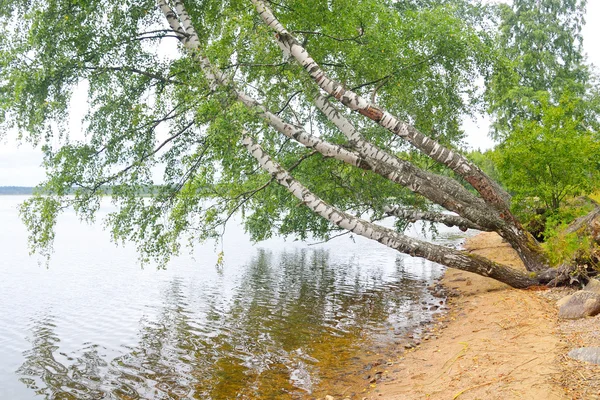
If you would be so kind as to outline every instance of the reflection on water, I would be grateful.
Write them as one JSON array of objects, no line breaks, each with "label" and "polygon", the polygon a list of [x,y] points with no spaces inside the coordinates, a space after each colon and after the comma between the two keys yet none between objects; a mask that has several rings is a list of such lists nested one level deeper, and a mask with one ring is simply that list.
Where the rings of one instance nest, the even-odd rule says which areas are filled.
[{"label": "reflection on water", "polygon": [[407,276],[399,264],[396,281],[384,281],[380,274],[364,275],[356,264],[332,267],[325,250],[285,252],[276,258],[270,251],[261,250],[246,268],[238,288],[230,299],[225,298],[216,288],[197,291],[186,290],[186,281],[174,278],[163,292],[158,317],[152,321],[141,321],[138,342],[123,355],[110,359],[104,358],[102,347],[88,342],[77,357],[61,354],[60,339],[54,329],[54,318],[48,315],[35,321],[31,329],[31,349],[24,352],[25,361],[17,371],[21,381],[37,394],[54,399],[110,398],[125,399],[145,398],[168,399],[194,398],[203,399],[266,399],[305,398],[318,391],[320,382],[339,379],[370,339],[364,333],[388,328],[393,314],[396,326],[426,318],[414,305],[423,295],[424,282]]},{"label": "reflection on water", "polygon": [[[421,303],[435,301],[424,288],[442,273],[439,267],[425,261],[403,257],[370,241],[340,242],[315,248],[278,241],[254,247],[244,242],[242,233],[236,233],[223,270],[215,271],[212,247],[197,254],[195,260],[183,259],[166,271],[141,270],[134,263],[134,254],[122,253],[105,244],[97,228],[82,229],[72,216],[67,216],[61,242],[57,242],[57,254],[49,270],[32,265],[18,250],[17,238],[24,236],[16,222],[10,234],[0,229],[0,250],[5,249],[5,262],[0,264],[0,398],[103,399],[307,399],[334,393],[359,399],[364,380],[356,387],[356,376],[362,376],[366,354],[396,339],[395,333],[410,330],[431,318]],[[6,221],[7,212],[0,198],[0,220]]]}]

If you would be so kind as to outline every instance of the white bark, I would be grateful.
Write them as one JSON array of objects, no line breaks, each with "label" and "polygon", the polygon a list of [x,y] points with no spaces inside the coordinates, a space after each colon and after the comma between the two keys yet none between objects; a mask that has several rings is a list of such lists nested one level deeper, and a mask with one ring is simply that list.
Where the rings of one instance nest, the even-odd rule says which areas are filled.
[{"label": "white bark", "polygon": [[[476,210],[482,211],[486,207],[483,201],[475,196],[457,182],[451,179],[424,171],[407,161],[401,159],[385,151],[365,140],[350,121],[346,118],[323,96],[319,95],[315,100],[317,107],[347,138],[351,145],[355,146],[361,156],[384,164],[389,170],[387,178],[408,188],[414,192],[418,193],[448,210],[458,213],[468,219],[475,218],[481,220],[481,217],[474,214]],[[490,218],[497,219],[495,214],[490,216],[487,210],[486,212]]]},{"label": "white bark", "polygon": [[[164,0],[158,0],[158,4],[170,25],[179,35],[182,43],[198,61],[210,84],[213,89],[219,86],[233,87],[224,73],[213,67],[209,59],[201,52],[200,42],[189,17],[181,0],[175,0],[176,15]],[[365,167],[363,160],[354,153],[310,135],[299,128],[286,123],[277,116],[265,109],[260,103],[244,93],[233,89],[239,101],[257,110],[262,117],[274,128],[285,135],[326,155],[349,163],[353,165]],[[260,11],[263,17],[269,25],[280,31],[280,42],[288,47],[292,55],[298,59],[303,55],[310,66],[307,70],[323,88],[328,88],[330,92],[345,104],[364,101],[359,97],[352,97],[353,92],[346,93],[341,85],[329,80],[322,72],[314,62],[309,60],[308,53],[289,35],[285,38],[287,31],[279,24],[270,11]],[[542,265],[536,259],[536,251],[531,252],[529,243],[524,236],[521,227],[508,211],[499,214],[508,222],[509,226],[498,226],[498,232],[510,242],[517,250],[527,265]],[[484,187],[487,191],[478,190],[487,201],[497,193],[492,186],[486,184],[477,173],[474,180],[472,175],[465,178],[476,188]],[[469,220],[487,226],[490,221],[485,219],[485,213],[477,212]],[[356,109],[363,114],[373,118],[372,111],[380,112],[365,102],[367,108]],[[394,176],[395,171],[385,171],[369,162],[369,166],[383,176]],[[435,201],[445,207],[448,201],[452,201],[451,190],[446,193],[440,192],[444,198],[442,202]],[[420,190],[420,183],[414,184],[412,179],[406,174],[406,184],[416,191]],[[258,0],[252,0],[259,9],[263,3]],[[429,140],[422,135],[424,139],[422,144]],[[463,211],[471,208],[462,206]],[[452,164],[450,157],[446,162]],[[438,153],[437,147],[433,153]],[[456,209],[447,208],[458,212]],[[378,122],[382,123],[380,118]]]},{"label": "white bark", "polygon": [[[448,167],[466,180],[481,196],[483,200],[497,210],[503,221],[495,230],[513,246],[529,270],[538,271],[546,269],[547,261],[539,245],[512,214],[509,207],[510,197],[497,183],[492,180],[475,165],[461,155],[443,146],[420,132],[414,127],[398,119],[394,116],[350,90],[345,89],[342,84],[329,78],[307,51],[281,24],[262,0],[251,0],[265,24],[275,30],[278,41],[280,47],[285,48],[308,73],[322,90],[334,97],[351,110],[356,111],[374,121],[396,135],[401,137],[432,159]],[[468,218],[474,222],[479,221]]]},{"label": "white bark", "polygon": [[488,231],[490,230],[459,216],[439,212],[427,211],[422,211],[411,209],[407,209],[395,206],[391,207],[385,207],[384,210],[388,215],[397,217],[411,222],[415,222],[420,220],[433,222],[437,223],[441,223],[449,227],[455,226],[464,231],[470,229],[474,229],[484,231]]},{"label": "white bark", "polygon": [[[442,178],[432,174],[427,174],[409,163],[389,154],[366,142],[350,123],[337,112],[324,97],[317,98],[316,104],[329,119],[343,132],[350,142],[357,147],[362,157],[340,146],[332,144],[306,132],[301,128],[287,123],[269,111],[258,101],[240,90],[201,53],[198,37],[183,4],[179,0],[174,4],[186,34],[180,41],[201,61],[200,65],[207,78],[212,84],[225,86],[234,92],[239,101],[258,112],[270,126],[286,136],[308,147],[316,150],[327,157],[331,157],[355,166],[372,169],[377,173],[415,192],[423,195],[432,201],[449,210],[462,214],[466,213],[465,217],[473,216],[478,205],[478,199],[457,183],[447,179],[441,182]],[[181,31],[182,28],[177,17],[163,0],[159,0],[163,12],[174,30]],[[455,197],[463,197],[459,201]]]},{"label": "white bark", "polygon": [[262,168],[272,176],[275,180],[314,212],[337,226],[370,239],[375,240],[389,247],[409,255],[421,257],[451,267],[475,273],[502,281],[514,287],[528,287],[538,282],[523,273],[493,262],[481,257],[446,247],[411,238],[388,228],[382,227],[339,210],[325,202],[296,180],[283,168],[277,163],[249,136],[245,135],[243,139],[243,143]]},{"label": "white bark", "polygon": [[273,29],[277,34],[278,44],[294,57],[299,64],[303,66],[320,88],[350,109],[366,116],[391,132],[403,138],[425,154],[437,161],[447,166],[464,178],[480,193],[485,200],[503,212],[508,212],[508,203],[509,195],[490,179],[482,171],[463,156],[443,146],[420,132],[411,125],[400,120],[391,114],[352,91],[345,88],[339,83],[329,78],[307,51],[285,28],[278,20],[262,0],[251,0],[265,24]]},{"label": "white bark", "polygon": [[326,157],[334,158],[351,165],[363,168],[366,166],[365,161],[355,153],[340,146],[328,142],[308,133],[304,129],[285,122],[279,117],[269,111],[257,100],[237,89],[233,83],[224,73],[214,66],[206,56],[202,54],[198,37],[191,20],[181,0],[174,1],[177,14],[167,5],[165,0],[159,0],[159,6],[172,28],[181,33],[184,29],[185,35],[181,36],[180,40],[185,47],[194,54],[195,58],[199,61],[201,69],[210,83],[213,90],[220,86],[230,88],[240,102],[257,111],[269,125],[287,137],[296,141],[309,148],[313,148]]}]

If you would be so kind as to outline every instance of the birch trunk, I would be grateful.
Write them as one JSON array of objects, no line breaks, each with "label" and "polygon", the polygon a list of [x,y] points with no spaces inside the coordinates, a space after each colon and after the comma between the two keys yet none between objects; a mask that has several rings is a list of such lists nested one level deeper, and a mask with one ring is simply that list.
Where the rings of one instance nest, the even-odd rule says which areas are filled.
[{"label": "birch trunk", "polygon": [[[540,271],[547,268],[547,261],[541,248],[533,236],[523,229],[520,223],[512,214],[509,208],[510,196],[482,171],[463,156],[443,146],[420,132],[414,127],[398,119],[383,109],[350,90],[346,89],[343,85],[329,78],[307,51],[287,30],[278,20],[262,0],[251,0],[264,23],[276,32],[277,41],[283,52],[292,56],[308,73],[320,88],[338,100],[352,111],[356,111],[377,123],[394,134],[404,139],[430,158],[446,166],[465,179],[481,196],[484,201],[498,211],[500,218],[505,222],[497,227],[497,232],[513,246],[529,270],[534,271]],[[468,218],[473,222],[478,222]]]},{"label": "birch trunk", "polygon": [[[379,150],[364,140],[355,132],[347,135],[359,148],[358,154],[308,134],[303,129],[287,123],[269,111],[256,100],[241,91],[237,90],[224,73],[213,66],[206,56],[202,54],[198,37],[183,4],[180,0],[174,2],[176,14],[164,0],[158,0],[159,6],[173,30],[177,32],[182,43],[198,61],[213,90],[220,86],[224,86],[232,90],[239,101],[256,110],[274,129],[308,147],[314,148],[322,154],[362,168],[367,168],[412,190],[429,198],[448,209],[458,213],[475,224],[498,231],[504,237],[515,247],[528,266],[535,265],[531,243],[527,242],[513,243],[521,232],[513,226],[507,226],[504,216],[467,191],[459,184],[451,180],[427,173],[410,164]],[[417,241],[336,210],[319,199],[320,207],[311,207],[312,210],[339,226],[375,240],[408,254],[422,257],[448,266],[473,272],[500,280],[516,287],[530,286],[535,280],[481,258],[424,242]],[[284,186],[287,179],[296,183],[289,175],[277,181]],[[253,147],[255,157],[263,151]],[[323,214],[323,207],[331,211],[327,216]],[[272,161],[262,166],[277,165]],[[256,5],[263,2],[252,0]]]},{"label": "birch trunk", "polygon": [[412,256],[421,257],[446,266],[474,273],[495,279],[516,288],[525,288],[538,284],[537,280],[524,273],[494,262],[482,257],[461,251],[411,238],[388,228],[382,227],[339,210],[326,203],[297,181],[284,169],[278,164],[256,143],[249,136],[245,136],[242,142],[264,170],[268,172],[275,180],[314,212],[337,226],[357,234],[376,241],[405,254]]},{"label": "birch trunk", "polygon": [[508,212],[507,219],[509,215],[508,206],[510,196],[476,166],[463,156],[443,146],[420,132],[411,125],[400,120],[388,112],[352,91],[347,89],[341,84],[329,78],[307,51],[287,30],[278,20],[262,0],[251,0],[265,24],[273,29],[277,34],[278,43],[284,52],[291,55],[309,74],[321,89],[338,100],[348,108],[365,116],[391,132],[401,137],[425,154],[438,162],[447,166],[468,182],[481,194],[482,198],[502,212]]},{"label": "birch trunk", "polygon": [[324,140],[309,134],[301,128],[287,123],[264,107],[260,102],[240,90],[200,52],[198,37],[181,1],[175,2],[177,15],[170,9],[164,0],[159,0],[160,7],[173,29],[179,32],[185,31],[185,35],[181,36],[180,40],[187,49],[193,52],[200,62],[200,66],[208,80],[216,87],[223,86],[231,90],[240,102],[254,110],[272,127],[284,135],[307,147],[315,149],[321,154],[364,169],[368,169],[421,195],[449,210],[474,220],[485,226],[497,226],[499,222],[497,216],[492,214],[482,201],[470,193],[462,186],[453,180],[423,171],[412,164],[390,155],[362,139],[349,123],[323,98],[317,99],[317,105],[327,117],[333,121],[347,137],[349,141],[357,146],[362,158],[340,146],[329,143]]}]

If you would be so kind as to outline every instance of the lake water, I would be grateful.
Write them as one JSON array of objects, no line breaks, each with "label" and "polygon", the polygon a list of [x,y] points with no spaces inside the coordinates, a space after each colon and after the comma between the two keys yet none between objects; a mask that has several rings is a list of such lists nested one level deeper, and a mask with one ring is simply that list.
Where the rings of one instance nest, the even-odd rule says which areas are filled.
[{"label": "lake water", "polygon": [[[385,357],[379,353],[399,334],[432,319],[420,302],[439,302],[425,288],[441,275],[442,268],[424,260],[406,257],[375,242],[346,236],[318,245],[275,239],[253,245],[235,223],[228,227],[224,242],[225,264],[218,269],[214,242],[198,246],[192,255],[175,258],[165,271],[150,267],[140,268],[133,246],[115,247],[100,223],[92,226],[80,223],[74,214],[68,212],[59,219],[54,254],[48,269],[27,253],[26,232],[15,210],[25,197],[0,197],[0,399],[304,399],[330,392],[359,397],[358,390],[369,382],[355,382],[370,357]],[[461,240],[441,230],[441,240],[456,244]],[[112,209],[107,205],[101,209],[101,216]]]}]

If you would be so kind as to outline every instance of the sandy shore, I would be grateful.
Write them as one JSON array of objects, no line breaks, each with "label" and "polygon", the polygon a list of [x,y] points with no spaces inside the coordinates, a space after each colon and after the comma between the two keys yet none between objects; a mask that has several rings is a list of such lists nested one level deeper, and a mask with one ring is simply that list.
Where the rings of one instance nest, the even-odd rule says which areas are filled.
[{"label": "sandy shore", "polygon": [[[577,321],[562,322],[558,320],[555,301],[568,293],[569,289],[537,290],[516,290],[498,282],[461,271],[448,270],[441,284],[456,295],[449,300],[449,312],[432,329],[435,338],[424,340],[417,348],[408,350],[398,359],[386,365],[379,381],[363,394],[364,399],[466,399],[490,400],[495,399],[600,399],[600,367],[569,360],[565,355],[571,348],[581,346],[600,346],[600,316]],[[513,250],[494,233],[483,233],[466,240],[465,249],[518,268],[524,268]]]}]

